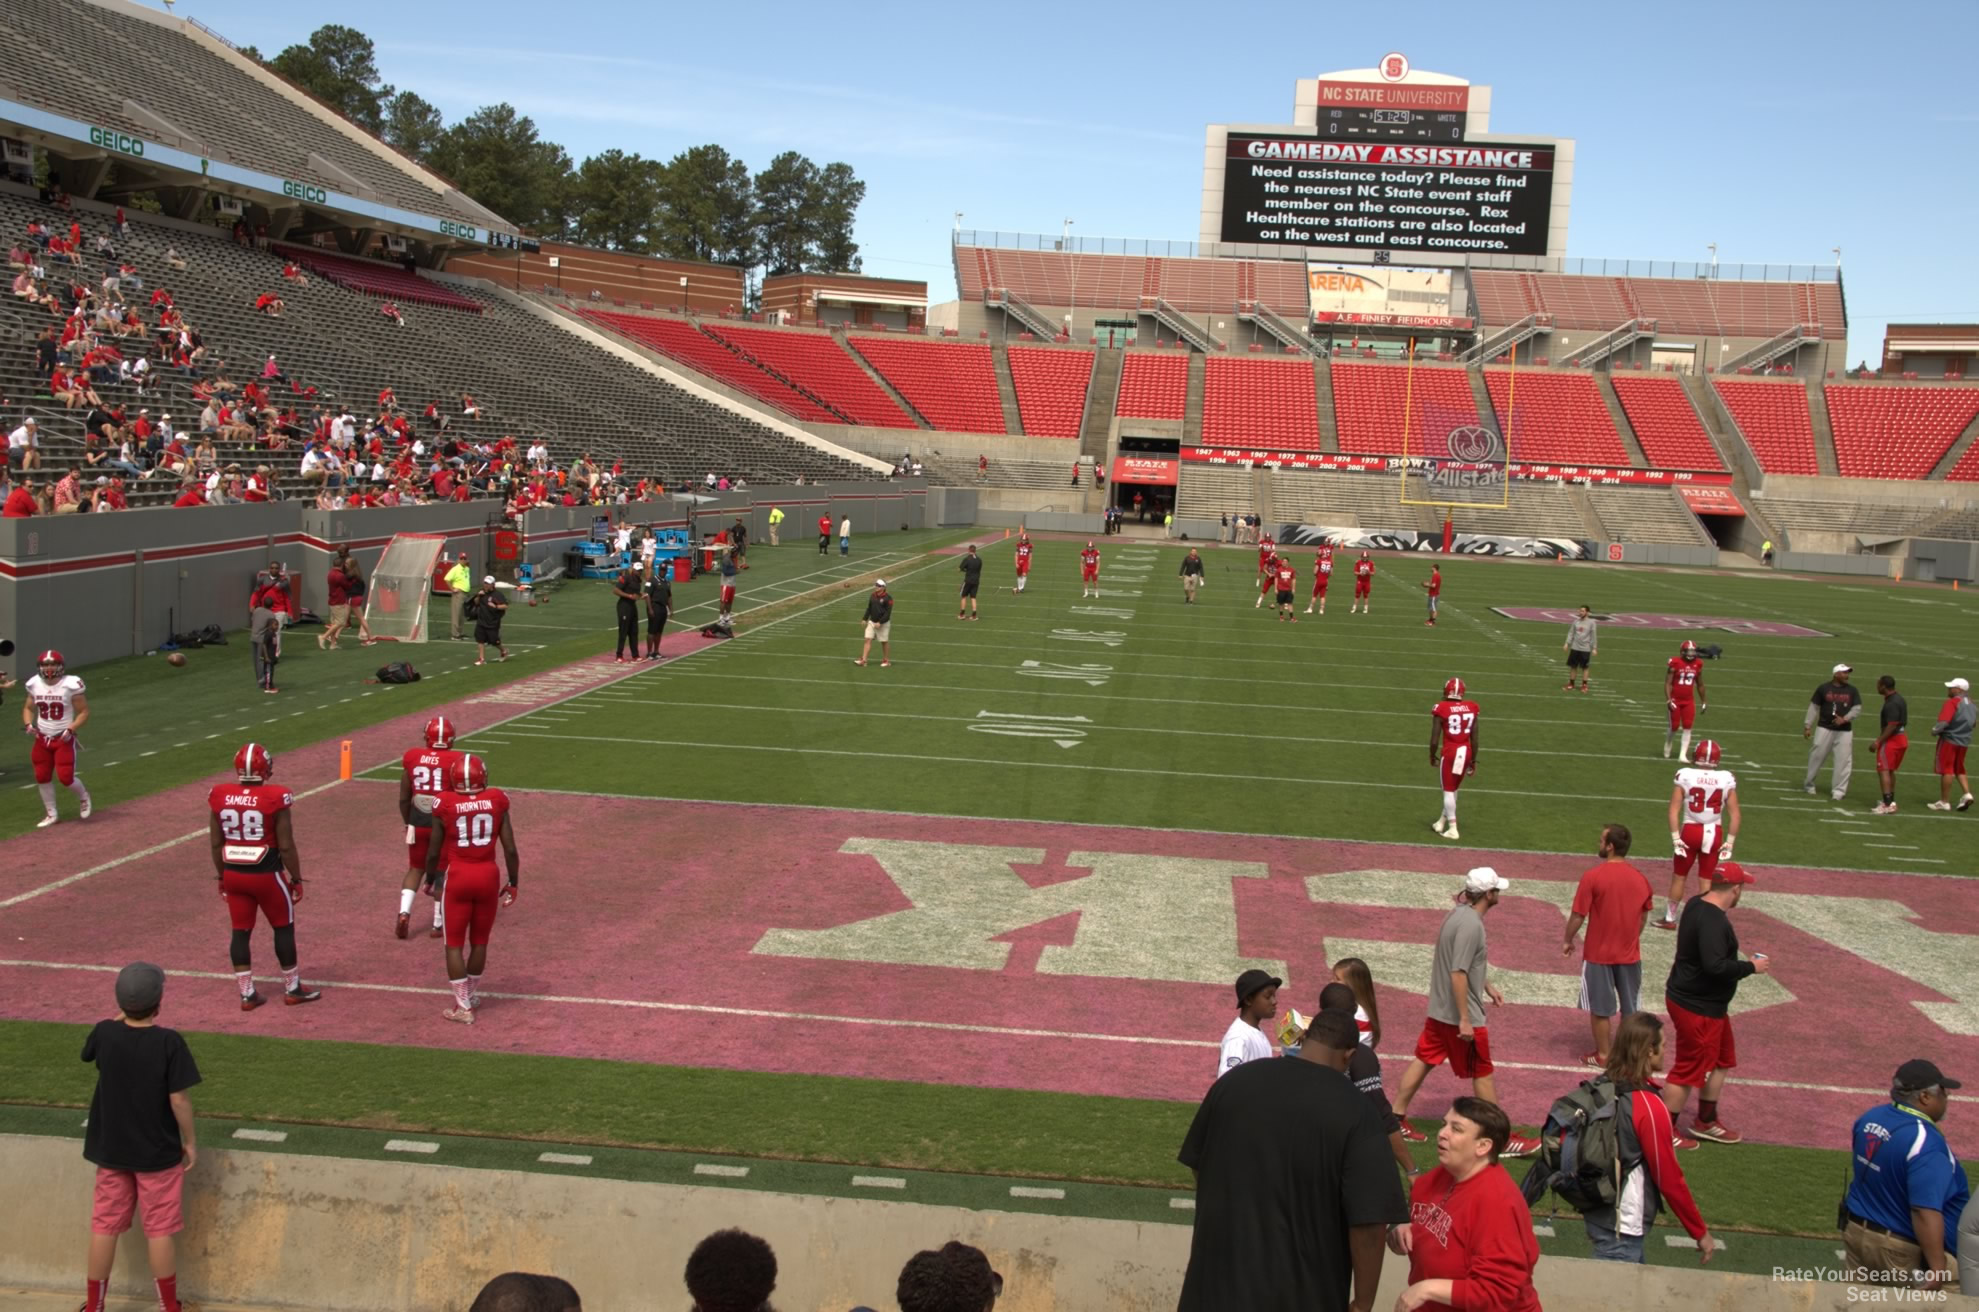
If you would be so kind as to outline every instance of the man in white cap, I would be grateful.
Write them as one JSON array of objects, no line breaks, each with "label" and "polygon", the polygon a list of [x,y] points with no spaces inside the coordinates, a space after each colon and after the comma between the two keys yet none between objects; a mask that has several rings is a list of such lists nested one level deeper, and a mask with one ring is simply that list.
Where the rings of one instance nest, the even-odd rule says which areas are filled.
[{"label": "man in white cap", "polygon": [[[1476,1097],[1497,1103],[1484,1006],[1503,1006],[1503,996],[1488,981],[1487,943],[1483,919],[1510,884],[1491,867],[1476,867],[1468,872],[1456,905],[1446,917],[1437,936],[1429,982],[1427,1014],[1412,1061],[1402,1077],[1394,1107],[1404,1140],[1424,1143],[1429,1137],[1406,1121],[1407,1109],[1432,1068],[1447,1063],[1455,1077],[1472,1080]],[[1537,1150],[1537,1141],[1513,1134],[1499,1156],[1527,1157]]]},{"label": "man in white cap", "polygon": [[1948,697],[1933,726],[1932,733],[1938,740],[1935,765],[1941,784],[1941,799],[1928,804],[1928,809],[1944,811],[1954,809],[1950,799],[1953,780],[1957,781],[1961,794],[1955,808],[1960,811],[1968,810],[1974,801],[1966,771],[1966,757],[1979,711],[1969,696],[1970,687],[1968,679],[1957,677],[1947,682]]},{"label": "man in white cap", "polygon": [[1852,775],[1852,727],[1863,706],[1860,692],[1850,681],[1852,666],[1840,662],[1833,667],[1830,680],[1816,687],[1805,712],[1803,737],[1813,742],[1803,786],[1808,796],[1817,794],[1816,780],[1823,763],[1833,754],[1830,790],[1832,800],[1841,801],[1846,795]]},{"label": "man in white cap", "polygon": [[857,665],[865,666],[873,643],[876,639],[882,647],[881,668],[890,667],[890,621],[893,608],[893,599],[887,591],[884,579],[876,579],[864,615],[864,643]]}]

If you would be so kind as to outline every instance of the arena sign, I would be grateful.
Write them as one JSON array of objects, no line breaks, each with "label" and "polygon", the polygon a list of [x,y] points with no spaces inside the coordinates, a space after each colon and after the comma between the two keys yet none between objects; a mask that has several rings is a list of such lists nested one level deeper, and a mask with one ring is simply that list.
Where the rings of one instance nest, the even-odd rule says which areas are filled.
[{"label": "arena sign", "polygon": [[1338,141],[1291,135],[1260,136],[1233,132],[1227,136],[1221,241],[1242,244],[1295,244],[1441,255],[1473,253],[1539,255],[1547,253],[1553,194],[1554,150],[1549,146],[1522,144],[1410,145]]},{"label": "arena sign", "polygon": [[[1831,634],[1792,623],[1753,619],[1660,613],[1624,613],[1601,613],[1595,617],[1604,623],[1620,627],[1667,630],[1691,630],[1716,629],[1751,636],[1806,638],[1830,638]],[[1578,612],[1570,608],[1494,607],[1495,612],[1509,619],[1538,622],[1564,624],[1578,617]]]}]

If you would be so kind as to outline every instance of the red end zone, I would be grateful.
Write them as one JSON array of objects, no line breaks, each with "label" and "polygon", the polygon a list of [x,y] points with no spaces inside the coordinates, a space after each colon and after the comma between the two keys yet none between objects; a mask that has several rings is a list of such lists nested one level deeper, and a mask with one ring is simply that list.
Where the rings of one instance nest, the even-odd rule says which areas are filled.
[{"label": "red end zone", "polygon": [[[198,838],[23,899],[1,913],[0,1015],[86,1023],[110,1010],[111,970],[140,957],[174,972],[164,1018],[190,1029],[1192,1100],[1208,1086],[1238,969],[1261,964],[1287,978],[1279,1005],[1311,1011],[1331,958],[1364,956],[1378,979],[1391,1082],[1415,1042],[1435,930],[1464,869],[1488,861],[1514,882],[1489,922],[1494,979],[1509,1003],[1490,1017],[1501,1095],[1518,1121],[1536,1123],[1592,1044],[1560,933],[1583,858],[517,792],[515,816],[524,863],[523,898],[501,918],[491,951],[482,1024],[467,1030],[439,1018],[447,999],[438,944],[390,936],[403,848],[391,785],[358,781],[298,801],[296,826],[311,887],[297,922],[305,978],[327,990],[320,1006],[240,1014],[233,1001],[225,914]],[[1745,985],[1735,1022],[1742,1061],[1723,1100],[1725,1120],[1753,1139],[1833,1148],[1903,1060],[1927,1055],[1956,1077],[1979,1072],[1979,981],[1972,937],[1935,928],[1968,923],[1969,887],[1958,879],[1759,868],[1760,887],[1733,916],[1746,946],[1772,954],[1774,978]],[[78,837],[91,849],[133,851],[195,829],[202,815],[178,789],[171,823],[146,803],[3,845],[0,902],[53,882],[50,853],[76,857]],[[1645,1005],[1658,1005],[1673,936],[1646,932]],[[1436,1074],[1413,1110],[1438,1113],[1458,1086]],[[256,973],[274,973],[266,929],[256,935]],[[1946,1127],[1963,1149],[1978,1142],[1957,1116]],[[1669,864],[1639,862],[1661,893]]]}]

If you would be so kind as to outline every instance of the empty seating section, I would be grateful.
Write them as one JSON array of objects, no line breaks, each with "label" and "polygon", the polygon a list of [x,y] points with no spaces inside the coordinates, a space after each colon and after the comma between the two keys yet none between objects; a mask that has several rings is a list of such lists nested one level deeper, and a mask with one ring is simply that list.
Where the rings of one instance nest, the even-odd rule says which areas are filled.
[{"label": "empty seating section", "polygon": [[1091,350],[1013,346],[1009,348],[1009,362],[1024,432],[1028,436],[1078,438],[1095,357]]},{"label": "empty seating section", "polygon": [[[1674,490],[1666,488],[1626,488],[1593,486],[1587,492],[1611,539],[1635,542],[1709,546],[1712,540]],[[1513,498],[1520,496],[1520,488],[1514,487]]]},{"label": "empty seating section", "polygon": [[[1804,283],[1636,277],[1474,270],[1470,274],[1477,319],[1486,326],[1503,327],[1538,312],[1551,316],[1555,330],[1607,331],[1634,317],[1654,319],[1666,332],[1767,339],[1799,323],[1820,323],[1824,339],[1841,339],[1846,331],[1839,285],[1831,282]],[[1558,360],[1571,360],[1572,348],[1543,346]]]},{"label": "empty seating section", "polygon": [[1409,429],[1408,454],[1424,452],[1424,434],[1439,428],[1438,440],[1453,427],[1477,423],[1478,417],[1469,377],[1463,369],[1334,363],[1331,367],[1341,452],[1352,454],[1403,454],[1405,412]]},{"label": "empty seating section", "polygon": [[578,309],[579,316],[670,358],[795,417],[809,421],[833,423],[841,422],[838,416],[749,361],[689,321],[652,316],[585,309]]},{"label": "empty seating section", "polygon": [[[430,442],[432,426],[418,417],[430,400],[451,418],[451,434],[476,442],[512,435],[525,445],[541,436],[560,464],[586,448],[638,476],[657,474],[672,483],[718,468],[763,483],[803,474],[807,479],[871,477],[860,465],[789,439],[725,405],[672,387],[656,375],[549,323],[489,288],[452,283],[480,312],[412,305],[401,329],[381,318],[376,302],[319,278],[302,287],[284,283],[276,255],[235,245],[216,230],[153,221],[135,212],[117,250],[143,277],[146,290],[133,298],[143,311],[153,288],[165,288],[208,346],[210,376],[220,360],[236,383],[253,377],[269,353],[298,385],[317,388],[314,398],[279,385],[271,389],[277,407],[294,407],[306,429],[314,406],[350,406],[359,417],[374,415],[378,391],[389,386]],[[65,411],[33,373],[32,339],[57,320],[45,310],[10,297],[0,308],[0,390],[38,419],[49,471],[68,469],[82,454],[81,411]],[[116,383],[98,385],[103,398],[134,416],[139,405],[195,431],[202,404],[191,395],[191,379],[165,369],[151,396]],[[220,463],[269,464],[286,494],[300,494],[299,445],[272,452],[245,442],[219,442]],[[15,192],[0,191],[0,229],[21,233],[30,218],[48,219],[52,211]],[[171,500],[178,490],[172,479],[152,478],[129,489],[133,506]],[[109,227],[108,213],[78,200],[73,211],[88,244]],[[278,289],[288,307],[280,318],[253,310],[256,295]],[[461,414],[460,395],[472,393],[483,411],[477,418]],[[189,267],[176,272],[165,265],[165,250],[175,247]],[[127,354],[143,348],[143,338],[117,343]],[[86,266],[95,279],[104,264],[92,258]]]},{"label": "empty seating section", "polygon": [[1028,251],[959,246],[953,249],[960,297],[979,302],[987,289],[1003,288],[1036,305],[1134,309],[1142,299],[1159,297],[1185,313],[1230,313],[1240,301],[1257,301],[1301,322],[1309,311],[1305,265],[1296,261],[1260,261]]},{"label": "empty seating section", "polygon": [[1591,375],[1583,372],[1562,373],[1488,368],[1485,373],[1487,388],[1514,461],[1627,467],[1632,463]]},{"label": "empty seating section", "polygon": [[1281,451],[1317,451],[1321,449],[1314,373],[1311,361],[1211,356],[1207,359],[1202,432],[1205,445]]},{"label": "empty seating section", "polygon": [[847,339],[848,344],[877,369],[927,420],[940,430],[1002,434],[1006,429],[993,358],[989,346],[973,343],[946,343],[860,334]]},{"label": "empty seating section", "polygon": [[[1332,527],[1358,527],[1381,530],[1411,527],[1415,511],[1400,504],[1399,479],[1377,474],[1324,472],[1281,469],[1269,475],[1274,521]],[[1296,558],[1303,574],[1311,564],[1310,554]],[[1349,572],[1344,562],[1335,566],[1343,575]]]},{"label": "empty seating section", "polygon": [[1964,482],[1979,482],[1979,443],[1974,443],[1960,457],[1946,475],[1946,480]]},{"label": "empty seating section", "polygon": [[313,247],[276,243],[270,248],[279,256],[351,290],[391,300],[434,305],[475,313],[481,312],[476,303],[402,268],[374,261],[349,258]]},{"label": "empty seating section", "polygon": [[1709,471],[1723,470],[1723,462],[1679,380],[1669,376],[1616,375],[1610,377],[1626,416],[1652,468]]},{"label": "empty seating section", "polygon": [[1248,514],[1257,509],[1253,470],[1239,467],[1184,461],[1180,468],[1176,512],[1178,518],[1215,520],[1224,515]]},{"label": "empty seating section", "polygon": [[833,337],[818,333],[743,327],[728,323],[704,325],[704,331],[730,345],[845,416],[852,424],[913,429],[916,425]]},{"label": "empty seating section", "polygon": [[1188,375],[1188,358],[1182,355],[1128,352],[1124,358],[1117,412],[1121,417],[1181,421],[1185,416]]},{"label": "empty seating section", "polygon": [[[329,119],[330,110],[310,108],[249,72],[242,57],[215,49],[181,30],[176,21],[158,22],[112,7],[61,0],[10,0],[0,15],[0,37],[34,74],[9,78],[10,93],[49,110],[156,142],[165,134],[156,124],[126,112],[128,98],[190,135],[165,143],[346,194],[354,191],[426,214],[465,216],[478,225],[487,223],[487,213],[446,193],[444,182],[386,149],[357,141]],[[336,173],[317,167],[312,155],[335,165]]]},{"label": "empty seating section", "polygon": [[1508,505],[1501,507],[1457,507],[1449,511],[1455,530],[1460,533],[1551,538],[1579,541],[1589,538],[1589,528],[1567,487],[1558,484],[1520,480],[1513,483],[1508,493]]},{"label": "empty seating section", "polygon": [[1931,527],[1946,516],[1949,506],[1942,504],[1896,504],[1867,501],[1837,501],[1794,497],[1790,498],[1762,498],[1757,502],[1766,518],[1790,534],[1796,532],[1850,534],[1873,537],[1928,536]]},{"label": "empty seating section", "polygon": [[1806,386],[1795,382],[1774,383],[1732,379],[1713,380],[1717,392],[1763,469],[1769,473],[1814,475],[1819,473]]},{"label": "empty seating section", "polygon": [[1824,390],[1833,429],[1839,473],[1845,477],[1918,479],[1926,477],[1979,411],[1979,387],[1926,387],[1850,383],[1827,385]]}]

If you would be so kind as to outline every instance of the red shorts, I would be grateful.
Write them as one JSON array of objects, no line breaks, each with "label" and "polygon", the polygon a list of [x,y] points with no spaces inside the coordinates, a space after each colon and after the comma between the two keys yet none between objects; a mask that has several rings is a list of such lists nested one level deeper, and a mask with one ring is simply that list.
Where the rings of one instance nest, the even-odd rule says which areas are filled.
[{"label": "red shorts", "polygon": [[1433,1067],[1448,1063],[1452,1073],[1460,1079],[1470,1079],[1491,1075],[1495,1069],[1490,1057],[1487,1026],[1474,1026],[1473,1039],[1470,1043],[1464,1040],[1457,1025],[1426,1018],[1415,1051],[1416,1058]]},{"label": "red shorts", "polygon": [[[408,825],[406,831],[408,859],[408,869],[424,871],[432,829]],[[443,842],[436,870],[443,875],[447,868],[449,847]]]},{"label": "red shorts", "polygon": [[443,897],[445,943],[448,948],[458,949],[469,943],[480,947],[489,941],[496,918],[503,881],[493,864],[477,864],[449,870]]},{"label": "red shorts", "polygon": [[1696,705],[1694,701],[1677,701],[1669,704],[1669,721],[1671,730],[1689,730],[1695,726]]},{"label": "red shorts", "polygon": [[1936,763],[1936,773],[1940,775],[1962,775],[1966,773],[1967,747],[1955,745],[1940,740],[1937,746]]},{"label": "red shorts", "polygon": [[1314,597],[1325,596],[1330,580],[1330,575],[1322,574],[1315,578],[1312,591]]},{"label": "red shorts", "polygon": [[228,904],[232,929],[248,933],[255,927],[257,910],[266,917],[272,929],[287,928],[293,923],[293,900],[287,880],[278,873],[259,873],[227,869],[221,880],[221,888]]},{"label": "red shorts", "polygon": [[1676,1037],[1676,1052],[1666,1083],[1692,1088],[1701,1088],[1714,1070],[1734,1068],[1737,1064],[1733,1031],[1728,1017],[1702,1017],[1666,1000],[1666,1005]]},{"label": "red shorts", "polygon": [[1356,598],[1369,598],[1371,591],[1371,578],[1361,578],[1357,577],[1354,586],[1354,594]]},{"label": "red shorts", "polygon": [[183,1165],[177,1165],[162,1171],[141,1173],[97,1167],[91,1225],[92,1234],[121,1235],[130,1229],[135,1216],[140,1216],[143,1233],[150,1239],[176,1234],[184,1228],[181,1204]]},{"label": "red shorts", "polygon": [[1086,567],[1082,566],[1082,580],[1088,582],[1096,581],[1099,575],[1099,571],[1097,567]]},{"label": "red shorts", "polygon": [[1708,883],[1717,868],[1720,850],[1726,835],[1723,825],[1684,824],[1679,831],[1685,849],[1684,854],[1674,857],[1674,874],[1680,878],[1687,876],[1695,863],[1700,881]]},{"label": "red shorts", "polygon": [[1028,575],[1029,569],[1028,564],[1021,563],[1016,566],[1016,575],[1019,577],[1024,577]]},{"label": "red shorts", "polygon": [[1906,754],[1908,745],[1907,735],[1900,733],[1877,745],[1875,749],[1876,767],[1879,771],[1893,773],[1898,770]]},{"label": "red shorts", "polygon": [[31,752],[36,783],[60,782],[65,787],[74,781],[79,743],[72,737],[46,738],[37,733],[34,737]]},{"label": "red shorts", "polygon": [[1446,791],[1455,791],[1460,788],[1469,770],[1475,764],[1471,746],[1465,745],[1446,751],[1441,759],[1439,768],[1442,788]]},{"label": "red shorts", "polygon": [[720,590],[720,604],[723,609],[729,609],[735,597],[736,588],[732,585],[723,585]]}]

